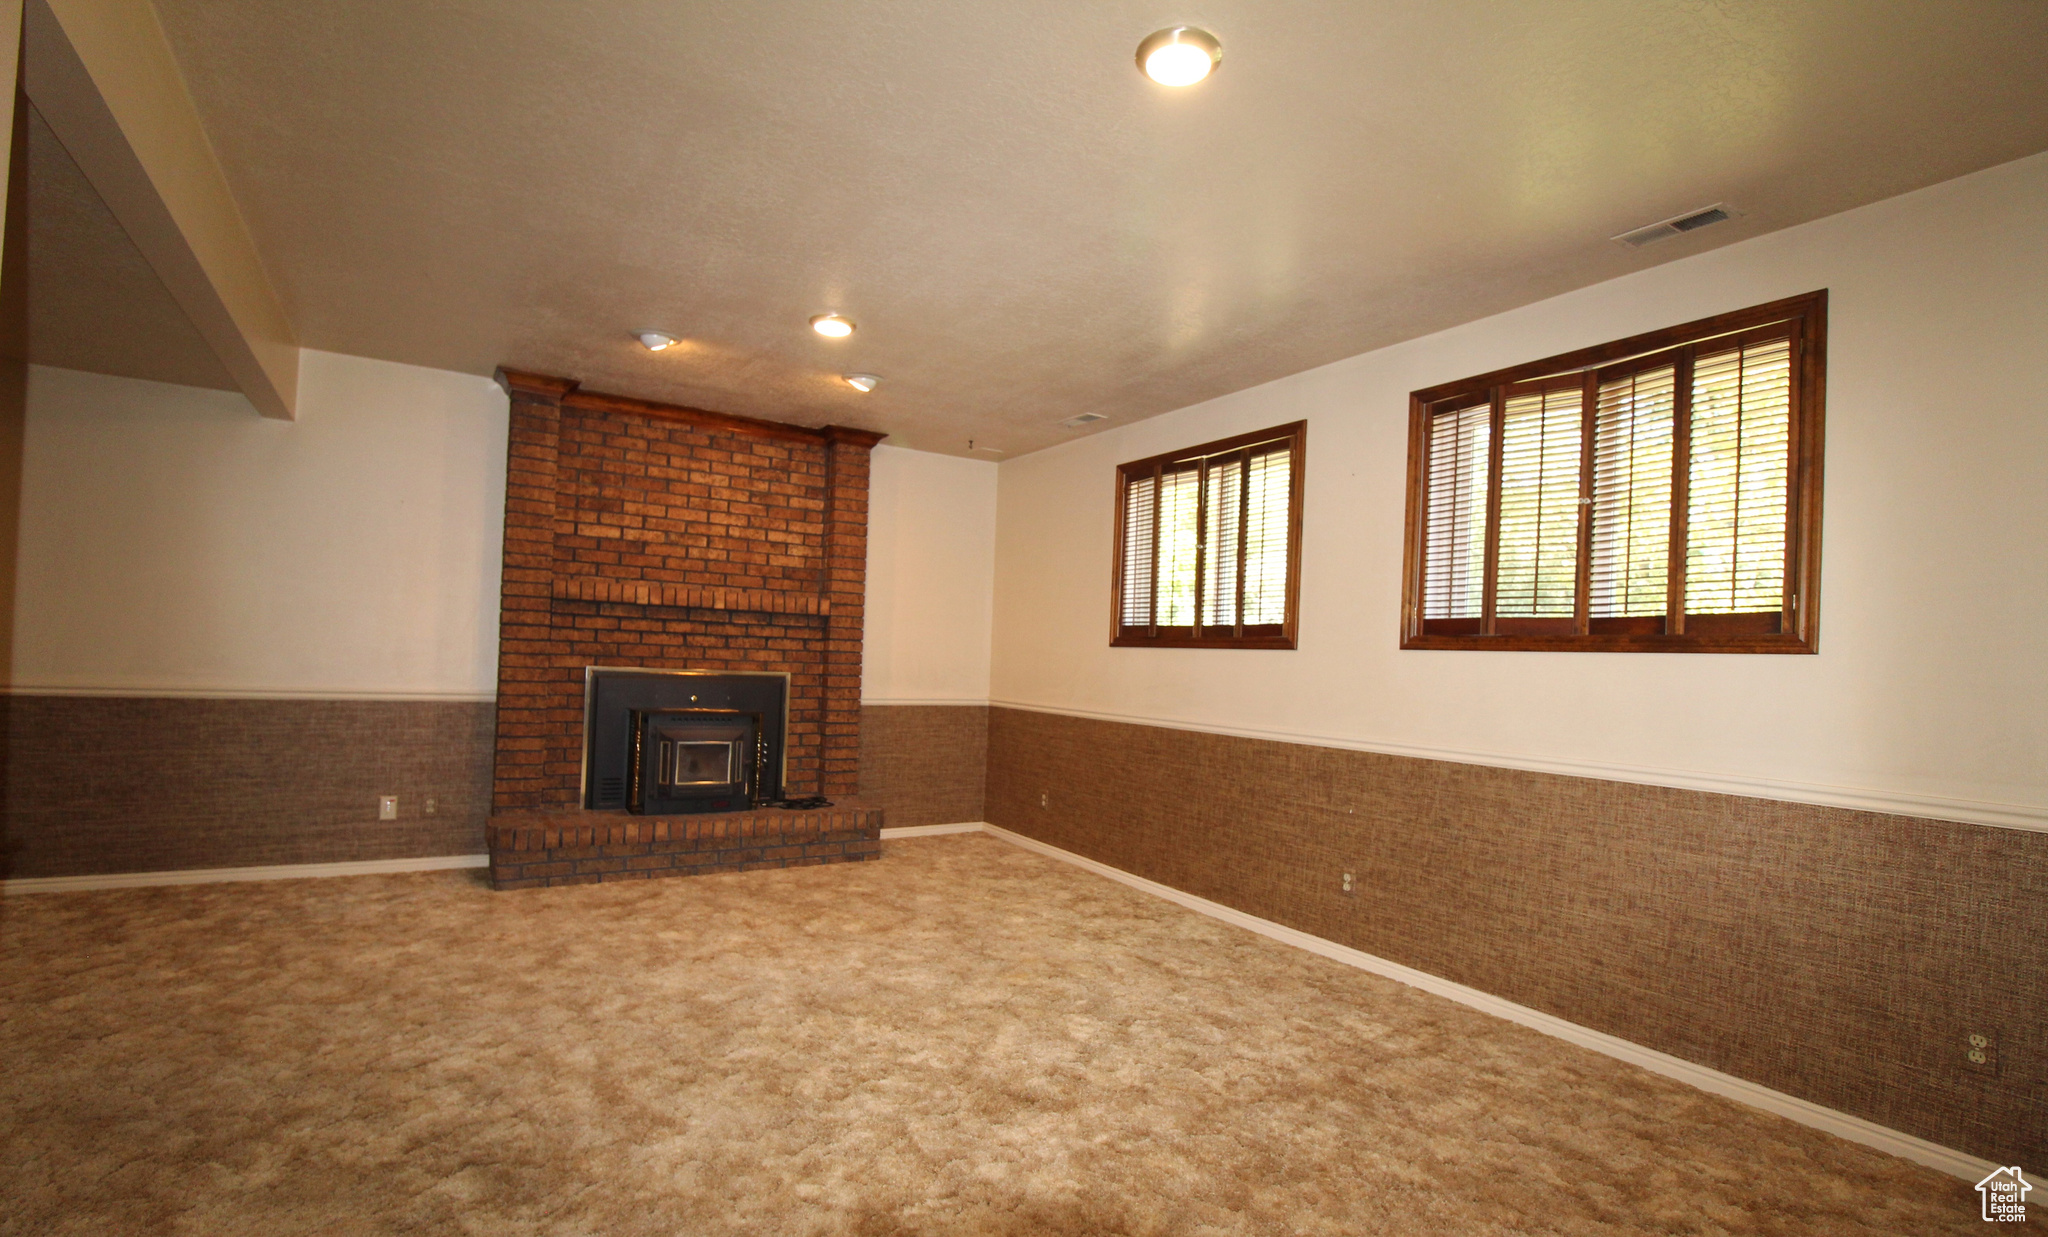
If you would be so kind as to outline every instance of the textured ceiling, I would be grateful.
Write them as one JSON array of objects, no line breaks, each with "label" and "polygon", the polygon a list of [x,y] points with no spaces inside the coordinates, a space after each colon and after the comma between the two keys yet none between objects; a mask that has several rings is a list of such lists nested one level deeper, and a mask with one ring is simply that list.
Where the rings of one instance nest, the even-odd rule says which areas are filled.
[{"label": "textured ceiling", "polygon": [[[591,388],[807,423],[837,421],[888,431],[899,444],[963,453],[970,438],[1018,454],[1074,436],[1059,420],[1098,411],[1110,426],[2048,148],[2048,5],[2036,0],[1462,0],[1199,0],[1193,7],[1117,0],[958,3],[821,0],[719,4],[655,0],[156,0],[250,226],[308,346],[483,374],[500,364],[575,377]],[[1168,92],[1138,75],[1131,54],[1145,33],[1180,20],[1206,25],[1224,40],[1223,69],[1200,87]],[[1745,212],[1736,222],[1635,252],[1606,239],[1622,230],[1723,199]],[[805,330],[809,314],[845,311],[861,330],[836,344]],[[641,326],[683,335],[687,346],[649,355],[628,339]],[[835,380],[856,369],[884,376],[866,397]]]},{"label": "textured ceiling", "polygon": [[26,127],[27,183],[25,202],[28,285],[25,351],[20,341],[8,341],[6,351],[38,364],[226,390],[236,390],[236,384],[40,115],[30,108]]}]

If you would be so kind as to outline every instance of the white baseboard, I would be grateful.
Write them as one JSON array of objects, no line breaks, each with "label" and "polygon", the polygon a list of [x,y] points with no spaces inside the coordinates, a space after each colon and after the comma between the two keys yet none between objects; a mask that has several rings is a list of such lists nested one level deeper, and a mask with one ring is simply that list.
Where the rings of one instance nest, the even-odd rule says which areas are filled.
[{"label": "white baseboard", "polygon": [[[1261,935],[1409,985],[1711,1092],[1966,1180],[1977,1180],[1998,1167],[1989,1161],[1604,1033],[1493,995],[1167,886],[994,825],[982,823],[978,829],[1013,845],[1061,861]],[[966,832],[976,826],[945,826],[945,832]]]},{"label": "white baseboard", "polygon": [[958,823],[936,824],[881,828],[880,836],[883,840],[973,832],[980,832],[987,827],[981,822],[964,822]]},{"label": "white baseboard", "polygon": [[401,873],[487,867],[489,860],[486,854],[234,868],[180,870],[63,877],[17,878],[0,881],[0,892],[9,895],[228,882]]}]

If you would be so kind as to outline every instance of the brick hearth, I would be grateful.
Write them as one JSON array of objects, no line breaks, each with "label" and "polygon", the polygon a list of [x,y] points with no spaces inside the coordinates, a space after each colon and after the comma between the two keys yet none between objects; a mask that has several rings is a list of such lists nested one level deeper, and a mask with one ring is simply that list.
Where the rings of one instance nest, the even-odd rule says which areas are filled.
[{"label": "brick hearth", "polygon": [[830,808],[807,811],[776,810],[679,816],[634,816],[618,812],[565,811],[505,813],[493,817],[487,829],[492,887],[502,890],[860,861],[879,857],[882,810],[844,799]]},{"label": "brick hearth", "polygon": [[[585,667],[787,672],[791,677],[784,794],[849,797],[858,789],[860,671],[869,451],[882,435],[843,427],[804,427],[587,392],[568,380],[502,370],[498,377],[511,397],[491,849],[496,874],[502,837],[527,837],[532,813],[577,820],[576,829],[641,832],[662,820],[665,836],[620,844],[671,847],[634,855],[586,855],[517,861],[550,868],[549,875],[499,879],[499,886],[604,874],[574,866],[621,858],[647,861],[631,871],[662,874],[773,864],[764,857],[675,862],[678,856],[855,844],[861,839],[817,840],[854,826],[774,826],[760,846],[673,849],[724,838],[672,822],[715,818],[646,818],[581,812]],[[879,810],[857,808],[855,815],[879,829]]]}]

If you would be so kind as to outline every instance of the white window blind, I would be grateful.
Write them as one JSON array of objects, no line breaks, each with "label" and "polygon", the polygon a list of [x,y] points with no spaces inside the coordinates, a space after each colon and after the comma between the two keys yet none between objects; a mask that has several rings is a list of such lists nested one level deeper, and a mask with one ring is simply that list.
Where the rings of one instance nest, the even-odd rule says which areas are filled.
[{"label": "white window blind", "polygon": [[1192,468],[1161,475],[1158,523],[1160,540],[1154,624],[1165,627],[1191,626],[1194,622],[1199,484],[1198,473]]},{"label": "white window blind", "polygon": [[1582,383],[1567,388],[1542,390],[1507,397],[1503,411],[1496,614],[1517,617],[1572,616],[1576,609],[1583,393]]},{"label": "white window blind", "polygon": [[1243,502],[1249,490],[1244,483],[1244,459],[1238,455],[1204,462],[1204,493],[1205,529],[1202,619],[1205,626],[1232,626],[1237,623],[1239,578],[1242,565],[1240,536],[1244,517]]},{"label": "white window blind", "polygon": [[1244,535],[1244,624],[1249,625],[1279,625],[1286,617],[1291,521],[1292,453],[1276,450],[1253,455],[1249,467],[1247,512]]},{"label": "white window blind", "polygon": [[1125,626],[1142,626],[1151,622],[1153,580],[1151,575],[1157,527],[1155,519],[1158,477],[1144,476],[1127,481],[1124,496],[1122,566],[1123,591],[1119,603],[1119,620]]},{"label": "white window blind", "polygon": [[1686,611],[1704,614],[1777,610],[1784,604],[1790,422],[1790,340],[1780,338],[1699,356],[1693,364],[1686,561]]},{"label": "white window blind", "polygon": [[1666,613],[1669,572],[1675,367],[1667,364],[1599,384],[1595,425],[1590,600],[1590,613],[1597,617],[1652,616]]},{"label": "white window blind", "polygon": [[1484,592],[1491,437],[1491,406],[1486,402],[1437,414],[1432,420],[1429,452],[1425,616],[1434,619],[1478,618],[1481,614]]},{"label": "white window blind", "polygon": [[1288,621],[1292,551],[1294,486],[1293,467],[1299,438],[1290,436],[1125,467],[1117,611],[1119,630],[1185,629],[1193,638],[1212,632],[1227,636],[1258,627],[1264,635]]}]

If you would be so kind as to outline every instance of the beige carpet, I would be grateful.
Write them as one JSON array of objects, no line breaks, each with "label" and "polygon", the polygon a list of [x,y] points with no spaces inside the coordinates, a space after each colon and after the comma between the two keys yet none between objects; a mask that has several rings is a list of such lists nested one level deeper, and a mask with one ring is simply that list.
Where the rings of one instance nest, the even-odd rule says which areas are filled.
[{"label": "beige carpet", "polygon": [[1271,942],[983,836],[893,842],[880,863],[494,895],[466,872],[14,897],[0,906],[0,1233],[1070,1234],[1977,1233],[1975,1198],[1965,1183],[1736,1105],[1377,977]]}]

